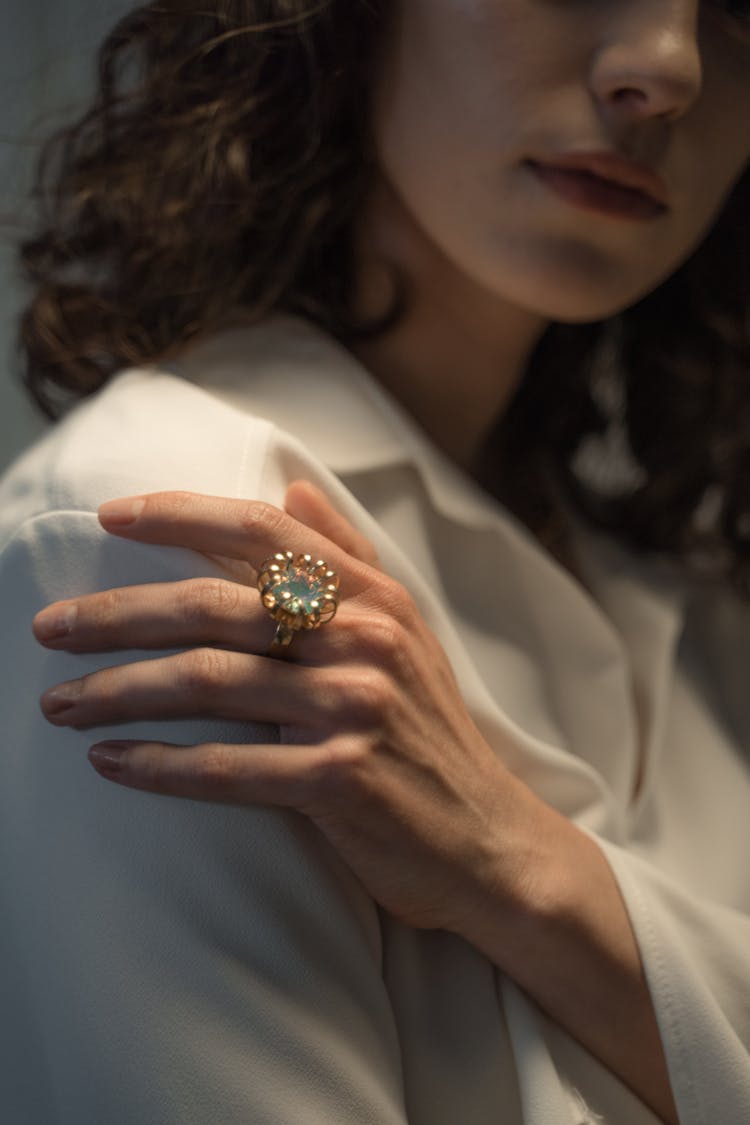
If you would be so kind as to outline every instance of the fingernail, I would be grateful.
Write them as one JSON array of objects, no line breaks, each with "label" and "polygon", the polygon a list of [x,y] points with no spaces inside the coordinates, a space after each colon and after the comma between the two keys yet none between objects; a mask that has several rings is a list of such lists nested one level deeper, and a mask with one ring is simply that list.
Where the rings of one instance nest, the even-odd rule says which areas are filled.
[{"label": "fingernail", "polygon": [[97,744],[89,749],[88,756],[93,766],[98,769],[104,769],[110,772],[119,772],[123,767],[123,756],[135,744],[127,741],[110,741]]},{"label": "fingernail", "polygon": [[123,498],[101,504],[98,510],[99,517],[107,523],[114,526],[124,526],[135,521],[141,513],[145,505],[145,500],[141,498]]},{"label": "fingernail", "polygon": [[73,602],[63,606],[46,609],[37,614],[33,621],[34,630],[39,638],[49,640],[60,638],[70,633],[76,620],[78,609],[77,603]]},{"label": "fingernail", "polygon": [[83,686],[82,681],[78,680],[59,686],[44,693],[40,702],[45,715],[50,716],[59,715],[64,711],[73,707],[79,699]]}]

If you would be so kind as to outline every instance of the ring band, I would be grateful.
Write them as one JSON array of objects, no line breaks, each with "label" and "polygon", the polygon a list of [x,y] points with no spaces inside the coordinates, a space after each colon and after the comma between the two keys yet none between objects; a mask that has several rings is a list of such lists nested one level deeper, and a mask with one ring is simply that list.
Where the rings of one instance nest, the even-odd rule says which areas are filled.
[{"label": "ring band", "polygon": [[332,619],[338,607],[339,576],[322,560],[315,560],[308,554],[295,555],[290,551],[277,553],[262,563],[257,581],[262,603],[278,625],[268,652],[288,645],[299,630],[314,630]]}]

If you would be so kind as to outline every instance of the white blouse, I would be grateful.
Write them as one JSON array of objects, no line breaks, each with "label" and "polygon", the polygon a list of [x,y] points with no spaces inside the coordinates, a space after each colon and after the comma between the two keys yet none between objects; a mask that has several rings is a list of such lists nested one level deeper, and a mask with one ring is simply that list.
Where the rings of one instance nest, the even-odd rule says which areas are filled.
[{"label": "white blouse", "polygon": [[102,531],[95,510],[105,499],[168,488],[281,502],[290,480],[308,477],[373,541],[385,569],[405,585],[449,655],[470,713],[511,770],[597,841],[614,871],[637,935],[682,1125],[748,1125],[750,1118],[750,707],[744,678],[750,657],[750,609],[729,593],[675,578],[576,521],[574,539],[585,586],[553,559],[522,524],[449,461],[350,353],[302,318],[278,315],[260,326],[229,329],[185,352],[179,365],[125,369],[22,456],[0,482],[0,592],[5,658],[0,685],[4,731],[0,761],[0,1106],[7,1125],[591,1125],[655,1125],[653,1112],[472,945],[444,931],[413,931],[382,911],[311,823],[297,812],[171,798],[118,786],[99,777],[85,758],[90,744],[106,737],[156,738],[177,743],[274,741],[277,728],[203,718],[126,723],[84,730],[54,728],[42,716],[37,699],[46,688],[100,667],[163,653],[68,654],[44,649],[31,635],[31,617],[49,601],[119,585],[228,573],[219,558],[121,540]]}]

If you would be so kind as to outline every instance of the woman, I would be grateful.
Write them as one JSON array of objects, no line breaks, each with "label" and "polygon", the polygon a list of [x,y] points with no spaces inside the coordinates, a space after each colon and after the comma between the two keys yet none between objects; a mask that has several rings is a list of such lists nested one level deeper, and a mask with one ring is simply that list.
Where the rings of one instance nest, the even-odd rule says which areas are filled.
[{"label": "woman", "polygon": [[[3,761],[3,952],[9,966],[3,1102],[18,1122],[526,1122],[743,1122],[750,1116],[750,903],[746,880],[749,722],[741,675],[747,653],[747,214],[750,140],[741,107],[750,93],[750,17],[736,4],[635,0],[595,8],[527,0],[275,3],[145,6],[125,19],[102,47],[98,104],[63,142],[59,209],[21,257],[40,287],[21,324],[32,395],[53,415],[64,391],[81,402],[2,482],[4,619],[15,659],[3,686],[9,730]],[[318,629],[291,633],[272,616],[272,556],[285,551],[326,561],[319,578],[338,608]],[[120,103],[116,63],[128,44],[144,69],[140,84]],[[72,285],[59,271],[96,259],[106,269]],[[119,785],[100,786],[79,752],[97,742],[96,769]]]}]

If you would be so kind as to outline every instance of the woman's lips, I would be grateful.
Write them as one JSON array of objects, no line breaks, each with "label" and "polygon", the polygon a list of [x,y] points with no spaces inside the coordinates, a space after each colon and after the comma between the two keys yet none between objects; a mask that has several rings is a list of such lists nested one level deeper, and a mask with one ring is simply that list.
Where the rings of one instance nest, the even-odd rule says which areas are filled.
[{"label": "woman's lips", "polygon": [[665,213],[668,208],[638,190],[619,185],[588,172],[560,168],[531,161],[526,162],[540,181],[566,201],[581,208],[618,218],[634,220],[647,220],[656,218]]}]

